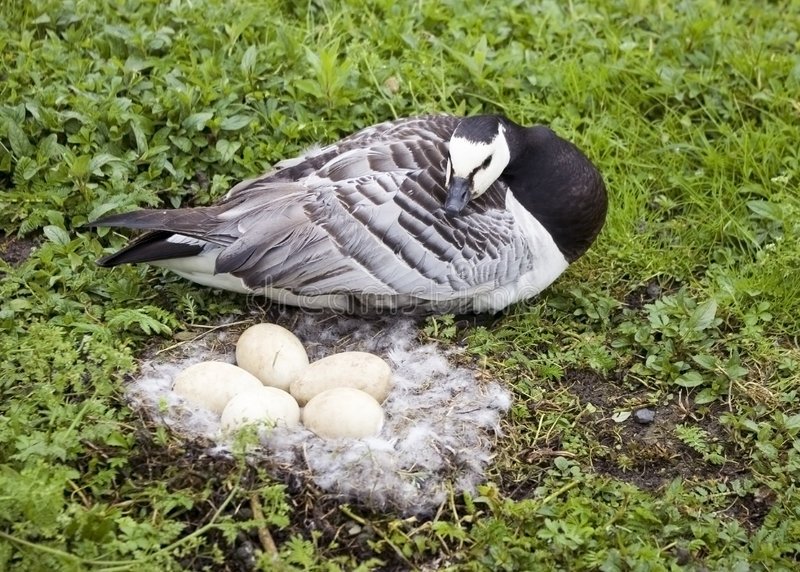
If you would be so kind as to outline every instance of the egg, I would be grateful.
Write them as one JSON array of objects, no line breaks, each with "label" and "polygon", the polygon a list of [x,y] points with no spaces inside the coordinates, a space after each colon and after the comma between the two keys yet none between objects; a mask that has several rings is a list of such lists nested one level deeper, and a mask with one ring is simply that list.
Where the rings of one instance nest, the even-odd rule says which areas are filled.
[{"label": "egg", "polygon": [[259,379],[246,371],[234,365],[218,361],[205,361],[190,366],[182,371],[175,377],[172,389],[179,396],[194,404],[220,414],[230,399],[242,392],[263,387]]},{"label": "egg", "polygon": [[303,410],[302,419],[305,426],[320,437],[327,438],[361,438],[378,435],[383,425],[384,419],[384,413],[379,403],[370,395],[360,390],[348,387],[339,387],[324,391],[315,396],[308,402]]},{"label": "egg", "polygon": [[308,366],[309,362],[307,354],[300,340],[290,331],[275,324],[257,324],[245,330],[241,335],[236,346],[236,360],[238,365],[260,379],[263,385],[274,387],[284,390],[288,390],[290,382],[302,371]]},{"label": "egg", "polygon": [[259,388],[245,391],[234,396],[225,407],[221,416],[221,423],[223,431],[234,431],[250,424],[284,425],[290,427],[298,425],[300,420],[300,409],[294,398],[286,392],[276,388],[263,385]]},{"label": "egg", "polygon": [[391,389],[391,368],[383,359],[371,353],[354,351],[330,355],[312,363],[299,374],[289,387],[290,392],[302,407],[316,395],[324,391],[338,387],[349,387],[361,390],[367,393],[380,403],[384,401]]}]

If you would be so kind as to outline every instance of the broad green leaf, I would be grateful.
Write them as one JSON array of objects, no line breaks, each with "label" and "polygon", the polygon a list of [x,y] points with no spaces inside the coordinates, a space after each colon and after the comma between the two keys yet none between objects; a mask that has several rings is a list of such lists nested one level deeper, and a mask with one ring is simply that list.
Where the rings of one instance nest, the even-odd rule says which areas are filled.
[{"label": "broad green leaf", "polygon": [[698,372],[694,370],[689,370],[675,379],[675,384],[685,387],[695,387],[701,385],[705,381],[702,375]]},{"label": "broad green leaf", "polygon": [[557,456],[554,460],[554,464],[559,470],[564,471],[568,470],[570,466],[569,460],[561,456]]},{"label": "broad green leaf", "polygon": [[751,200],[747,202],[747,206],[750,211],[759,217],[778,222],[783,221],[783,209],[780,205],[764,200]]},{"label": "broad green leaf", "polygon": [[237,142],[233,142],[223,139],[219,139],[216,144],[216,150],[220,153],[222,162],[226,162],[230,161],[241,146],[241,143]]},{"label": "broad green leaf", "polygon": [[56,158],[60,157],[63,152],[63,147],[57,142],[57,134],[53,133],[39,141],[37,148],[37,157],[39,161],[45,163],[50,159]]},{"label": "broad green leaf", "polygon": [[68,233],[63,228],[53,225],[48,225],[43,228],[43,232],[46,237],[52,242],[59,245],[65,245],[70,242],[70,238]]},{"label": "broad green leaf", "polygon": [[31,301],[27,298],[14,298],[6,302],[6,306],[10,309],[15,312],[23,311],[32,307]]},{"label": "broad green leaf", "polygon": [[30,156],[33,152],[33,148],[23,130],[19,126],[18,124],[12,121],[7,121],[7,130],[9,142],[14,153],[17,157]]},{"label": "broad green leaf", "polygon": [[33,101],[29,101],[25,103],[25,108],[36,121],[42,121],[42,113],[43,109],[37,102]]},{"label": "broad green leaf", "polygon": [[141,156],[146,154],[148,149],[148,144],[147,137],[145,133],[140,124],[136,121],[132,119],[129,124],[132,131],[133,132],[137,147],[137,153]]},{"label": "broad green leaf", "polygon": [[800,431],[800,414],[796,414],[789,417],[784,421],[784,425],[785,429],[791,433],[796,433],[794,432]]},{"label": "broad green leaf", "polygon": [[695,363],[705,370],[710,371],[715,370],[718,364],[718,359],[714,356],[706,354],[699,354],[697,355],[693,355],[691,358]]},{"label": "broad green leaf", "polygon": [[292,84],[298,89],[307,94],[314,96],[318,98],[323,98],[324,94],[318,82],[307,78],[300,78]]},{"label": "broad green leaf", "polygon": [[742,427],[754,433],[758,433],[760,429],[758,423],[751,419],[746,419],[742,421]]},{"label": "broad green leaf", "polygon": [[31,180],[40,170],[40,166],[32,159],[26,156],[19,159],[15,171],[19,176],[20,174],[25,181]]},{"label": "broad green leaf", "polygon": [[207,122],[214,116],[213,112],[200,112],[192,114],[184,120],[182,124],[184,128],[198,131],[202,130]]},{"label": "broad green leaf", "polygon": [[240,129],[248,125],[251,121],[251,117],[242,114],[238,114],[224,119],[220,124],[220,129],[225,130],[232,131]]},{"label": "broad green leaf", "polygon": [[25,119],[26,107],[23,103],[15,106],[0,106],[0,117],[7,119],[11,122],[17,124],[22,123]]},{"label": "broad green leaf", "polygon": [[142,155],[141,160],[148,160],[155,157],[165,157],[162,154],[166,153],[171,148],[167,145],[159,145],[157,146],[149,147],[146,152]]},{"label": "broad green leaf", "polygon": [[771,443],[767,442],[757,441],[755,444],[758,449],[769,459],[774,459],[778,457],[778,449]]},{"label": "broad green leaf", "polygon": [[717,306],[716,300],[712,298],[697,306],[690,317],[689,324],[691,328],[697,331],[703,331],[712,325],[716,314]]},{"label": "broad green leaf", "polygon": [[189,153],[192,148],[192,143],[190,139],[186,137],[182,136],[174,136],[170,135],[169,139],[179,150],[185,153]]},{"label": "broad green leaf", "polygon": [[732,379],[741,379],[745,377],[748,373],[747,369],[740,365],[738,358],[727,361],[729,362],[725,364],[724,370],[727,376]]},{"label": "broad green leaf", "polygon": [[100,170],[101,167],[112,162],[120,162],[121,160],[117,157],[108,153],[102,153],[91,158],[88,169],[92,173],[96,175],[102,175],[102,172]]},{"label": "broad green leaf", "polygon": [[719,392],[713,389],[709,388],[703,388],[694,398],[694,402],[700,405],[704,404],[711,403],[717,400],[720,396]]},{"label": "broad green leaf", "polygon": [[153,67],[154,63],[151,61],[138,58],[131,56],[127,58],[124,64],[124,68],[126,71],[139,72],[146,69]]},{"label": "broad green leaf", "polygon": [[241,64],[241,68],[245,74],[249,75],[253,74],[255,68],[255,64],[257,60],[257,49],[255,45],[251,45],[245,52]]},{"label": "broad green leaf", "polygon": [[79,179],[84,178],[90,174],[89,168],[91,161],[91,157],[88,155],[80,155],[74,159],[70,167],[70,174],[74,177]]},{"label": "broad green leaf", "polygon": [[87,218],[91,221],[95,220],[107,213],[125,204],[127,197],[124,195],[117,195],[112,197],[107,201],[98,203],[89,213]]}]

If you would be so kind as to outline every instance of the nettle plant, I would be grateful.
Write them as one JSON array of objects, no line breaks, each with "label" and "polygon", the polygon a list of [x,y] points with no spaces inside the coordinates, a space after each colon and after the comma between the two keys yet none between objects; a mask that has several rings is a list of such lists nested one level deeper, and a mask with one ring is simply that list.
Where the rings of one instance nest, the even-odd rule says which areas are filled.
[{"label": "nettle plant", "polygon": [[681,288],[677,293],[665,296],[643,306],[641,310],[623,309],[622,319],[615,328],[611,345],[618,351],[634,352],[643,359],[634,361],[628,374],[639,378],[646,386],[648,378],[655,378],[672,386],[687,388],[701,388],[694,398],[697,404],[710,403],[722,396],[730,394],[734,384],[741,384],[748,372],[742,365],[737,347],[722,348],[725,337],[720,327],[723,321],[718,315],[718,304],[714,298],[699,302],[689,294],[685,288]]}]

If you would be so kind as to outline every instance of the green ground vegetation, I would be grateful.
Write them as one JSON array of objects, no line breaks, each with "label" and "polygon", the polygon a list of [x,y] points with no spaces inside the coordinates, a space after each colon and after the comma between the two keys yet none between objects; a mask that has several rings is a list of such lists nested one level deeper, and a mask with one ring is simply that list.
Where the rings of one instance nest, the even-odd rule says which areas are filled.
[{"label": "green ground vegetation", "polygon": [[[0,570],[364,570],[397,569],[508,570],[790,570],[800,562],[800,255],[800,2],[639,1],[438,1],[120,0],[4,0],[0,9],[0,422]],[[475,364],[508,384],[514,396],[485,486],[470,496],[457,495],[430,518],[409,519],[327,501],[306,484],[258,471],[240,461],[207,457],[201,444],[186,443],[125,404],[124,385],[144,349],[169,345],[224,317],[248,318],[242,297],[210,291],[145,266],[103,270],[92,262],[126,240],[117,233],[81,231],[78,226],[101,215],[141,206],[208,205],[232,185],[317,142],[329,142],[377,121],[428,112],[473,113],[501,111],[522,123],[545,123],[583,148],[603,172],[610,192],[609,220],[595,247],[542,296],[483,326],[439,316],[422,324],[427,336],[464,345]],[[637,424],[642,407],[656,412],[653,424]]]}]

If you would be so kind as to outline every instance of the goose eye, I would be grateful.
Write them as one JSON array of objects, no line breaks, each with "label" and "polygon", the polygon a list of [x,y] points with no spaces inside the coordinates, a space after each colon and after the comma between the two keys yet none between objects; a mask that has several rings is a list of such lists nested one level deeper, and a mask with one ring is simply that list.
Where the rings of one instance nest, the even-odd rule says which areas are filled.
[{"label": "goose eye", "polygon": [[491,162],[492,156],[490,155],[485,159],[481,165],[481,169],[487,169]]}]

